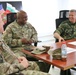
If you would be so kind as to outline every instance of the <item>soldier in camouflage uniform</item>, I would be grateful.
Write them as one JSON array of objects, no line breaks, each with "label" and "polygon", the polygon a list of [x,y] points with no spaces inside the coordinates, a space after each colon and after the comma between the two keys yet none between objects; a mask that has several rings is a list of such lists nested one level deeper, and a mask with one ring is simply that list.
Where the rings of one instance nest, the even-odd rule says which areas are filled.
[{"label": "soldier in camouflage uniform", "polygon": [[29,63],[28,60],[24,57],[17,57],[15,54],[4,41],[0,39],[0,75],[50,75],[50,74],[42,72],[40,72],[39,65],[38,67],[37,63],[33,62],[30,61]]},{"label": "soldier in camouflage uniform", "polygon": [[58,39],[59,41],[60,42],[64,40],[68,40],[71,39],[76,38],[76,10],[70,10],[69,15],[69,19],[61,23],[57,29],[56,29],[54,33],[54,37]]},{"label": "soldier in camouflage uniform", "polygon": [[[21,10],[21,12],[20,10],[17,14],[17,19],[15,21],[8,25],[6,29],[3,33],[3,38],[4,40],[7,44],[13,51],[18,57],[20,56],[24,56],[26,55],[22,52],[20,51],[23,49],[27,49],[32,47],[32,43],[37,42],[38,41],[37,32],[33,26],[28,22],[27,21],[27,13]],[[41,68],[42,66],[44,70],[47,70],[44,72],[48,72],[50,68],[50,65],[44,62],[37,62],[37,63]]]},{"label": "soldier in camouflage uniform", "polygon": [[3,38],[8,45],[9,46],[10,46],[15,53],[23,55],[21,54],[23,53],[18,53],[21,52],[19,51],[25,48],[30,48],[33,46],[31,44],[37,41],[38,41],[37,32],[33,26],[29,23],[27,21],[27,16],[26,12],[25,12],[21,10],[21,12],[20,10],[17,14],[17,19],[9,25],[8,25],[6,29],[3,33]]}]

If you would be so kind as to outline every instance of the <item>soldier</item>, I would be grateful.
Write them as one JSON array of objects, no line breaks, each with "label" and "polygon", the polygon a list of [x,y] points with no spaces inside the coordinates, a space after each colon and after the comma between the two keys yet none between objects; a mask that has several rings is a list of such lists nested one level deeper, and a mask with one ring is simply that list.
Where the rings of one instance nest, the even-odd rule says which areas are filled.
[{"label": "soldier", "polygon": [[[28,49],[32,47],[32,43],[37,42],[38,41],[37,32],[33,26],[28,22],[27,21],[28,17],[26,12],[22,10],[20,10],[17,14],[17,19],[15,21],[8,25],[6,29],[3,34],[3,38],[4,40],[11,49],[18,57],[21,56],[26,56],[26,58],[30,58],[30,57],[25,55],[25,54],[20,51],[23,49]],[[44,62],[37,62],[37,63],[41,69],[43,71],[48,72],[50,68],[50,65]]]},{"label": "soldier", "polygon": [[54,37],[58,39],[60,43],[62,41],[71,39],[76,38],[76,10],[70,10],[69,13],[69,19],[61,23],[58,28],[54,31]]},{"label": "soldier", "polygon": [[[28,60],[24,57],[18,57],[14,54],[13,50],[12,52],[11,50],[7,44],[2,40],[0,40],[0,75],[50,75],[50,74],[42,72],[40,72],[39,65],[38,67],[37,63],[33,62],[30,61],[29,63]],[[1,38],[0,37],[0,39],[1,39]]]},{"label": "soldier", "polygon": [[13,51],[18,54],[22,56],[23,54],[19,51],[25,48],[31,48],[32,44],[33,43],[37,41],[38,41],[37,32],[33,26],[28,22],[27,21],[28,18],[27,13],[21,10],[21,12],[20,10],[17,14],[17,19],[6,27],[6,29],[3,33],[3,38],[8,45],[9,46],[10,46]]}]

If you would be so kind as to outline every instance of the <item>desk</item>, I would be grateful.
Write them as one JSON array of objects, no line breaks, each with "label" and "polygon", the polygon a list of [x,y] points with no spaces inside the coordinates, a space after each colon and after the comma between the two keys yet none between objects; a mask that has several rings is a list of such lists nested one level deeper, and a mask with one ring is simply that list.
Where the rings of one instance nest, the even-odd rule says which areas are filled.
[{"label": "desk", "polygon": [[[33,54],[30,52],[26,50],[22,50],[23,52],[38,59],[41,60],[42,60],[47,63],[50,64],[51,64],[61,69],[61,73],[59,74],[64,75],[71,75],[70,72],[70,68],[74,67],[76,64],[76,52],[69,53],[67,56],[67,60],[68,61],[64,62],[60,60],[51,60],[50,56],[46,53],[45,53],[38,55]],[[54,50],[61,47],[61,43],[55,43],[50,45],[51,47],[52,45]],[[75,41],[76,39],[74,39],[66,41],[68,47],[75,48],[76,48],[76,46],[69,44],[67,43],[70,42]]]}]

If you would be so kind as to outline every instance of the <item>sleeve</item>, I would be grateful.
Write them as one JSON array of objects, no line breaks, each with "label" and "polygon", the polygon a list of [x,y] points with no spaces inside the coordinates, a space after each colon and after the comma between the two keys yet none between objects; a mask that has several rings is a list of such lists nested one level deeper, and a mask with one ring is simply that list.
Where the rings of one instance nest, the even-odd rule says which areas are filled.
[{"label": "sleeve", "polygon": [[31,38],[34,42],[38,41],[38,38],[36,29],[33,27],[32,28],[32,34]]},{"label": "sleeve", "polygon": [[[16,72],[19,72],[17,71],[25,69],[25,67],[19,63],[18,59],[13,56],[16,56],[12,53],[11,55],[11,51],[9,47],[9,50],[8,48],[5,44],[6,47],[3,47],[2,50],[2,56],[3,60],[4,60],[2,64],[0,64],[0,71],[2,74],[0,75],[6,74],[4,75],[9,74]],[[6,51],[7,48],[8,51]],[[5,48],[6,48],[6,49],[5,50]],[[9,51],[10,51],[10,52],[9,53]]]},{"label": "sleeve", "polygon": [[62,22],[59,26],[54,32],[55,33],[56,32],[61,35],[65,30],[66,25],[65,27],[66,23],[64,22]]},{"label": "sleeve", "polygon": [[13,39],[13,33],[11,28],[12,28],[10,24],[3,33],[3,36],[2,37],[7,44],[11,47],[19,46],[23,46],[22,45],[21,39]]},{"label": "sleeve", "polygon": [[14,63],[16,64],[10,64],[6,62],[4,64],[3,62],[0,66],[0,75],[6,75],[14,73],[19,71],[20,70],[26,69],[22,66],[22,65],[18,63],[19,64]]}]

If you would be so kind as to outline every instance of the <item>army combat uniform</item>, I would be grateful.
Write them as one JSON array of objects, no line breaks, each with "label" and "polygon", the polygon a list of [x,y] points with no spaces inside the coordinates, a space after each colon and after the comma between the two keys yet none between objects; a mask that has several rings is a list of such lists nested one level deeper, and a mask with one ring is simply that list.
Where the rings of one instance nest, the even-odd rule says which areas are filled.
[{"label": "army combat uniform", "polygon": [[[7,26],[6,30],[4,31],[4,33],[3,33],[3,38],[8,45],[8,46],[10,46],[11,49],[12,49],[12,50],[19,57],[19,56],[26,56],[27,59],[29,60],[28,58],[30,58],[29,56],[26,56],[23,52],[21,52],[22,49],[27,49],[27,48],[31,48],[33,46],[28,44],[22,44],[21,40],[22,38],[26,38],[28,41],[31,40],[32,38],[33,42],[36,42],[38,40],[38,37],[37,37],[37,32],[34,27],[29,23],[28,22],[25,25],[18,25],[18,23],[16,21],[12,22],[11,24]],[[44,72],[48,72],[50,68],[50,65],[44,62],[38,62],[36,61],[39,66],[39,67],[44,67],[40,70]],[[32,58],[31,58],[32,59]],[[44,70],[43,70],[44,69]]]},{"label": "army combat uniform", "polygon": [[20,50],[24,49],[25,48],[31,47],[33,45],[26,44],[22,44],[22,43],[21,39],[24,38],[26,38],[27,41],[32,40],[33,40],[33,42],[39,41],[38,40],[37,33],[34,27],[29,23],[28,22],[24,25],[20,25],[15,21],[13,22],[9,25],[8,25],[6,29],[3,33],[3,38],[8,45],[9,46],[11,47],[14,52],[14,53],[18,53],[15,55],[20,54],[22,57],[22,54]]},{"label": "army combat uniform", "polygon": [[[38,65],[34,62],[29,62],[29,67],[25,69],[18,61],[16,57],[17,57],[11,50],[4,41],[0,41],[0,75],[8,75],[14,73],[13,75],[19,75],[18,71],[19,73],[19,70],[21,74],[26,75],[51,75],[47,73],[40,72],[39,69]],[[17,73],[16,74],[16,72],[17,72]]]},{"label": "army combat uniform", "polygon": [[67,40],[71,39],[76,38],[76,23],[72,23],[68,20],[67,20],[63,22],[59,25],[59,27],[54,31],[61,35],[61,37],[62,37],[66,40]]}]

